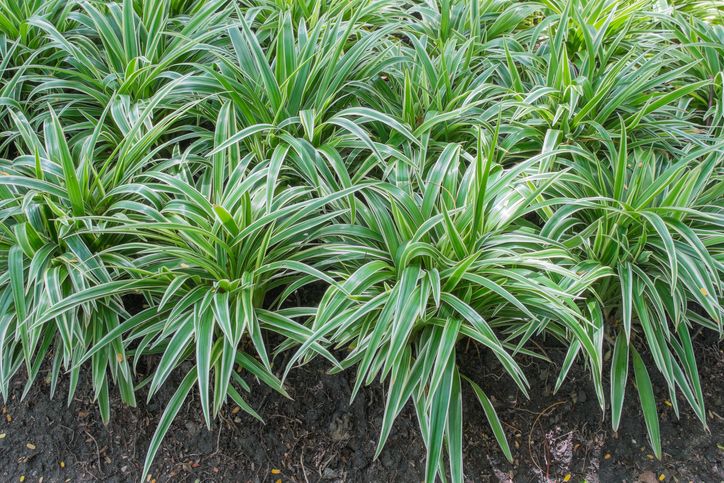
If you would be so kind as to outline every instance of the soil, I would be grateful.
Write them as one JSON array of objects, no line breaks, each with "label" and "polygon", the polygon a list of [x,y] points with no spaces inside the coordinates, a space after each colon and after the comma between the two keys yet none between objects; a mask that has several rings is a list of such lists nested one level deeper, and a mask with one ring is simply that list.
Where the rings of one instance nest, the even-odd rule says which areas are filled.
[{"label": "soil", "polygon": [[[671,481],[724,482],[724,421],[722,417],[724,354],[719,342],[706,335],[695,340],[703,388],[708,406],[709,432],[705,431],[690,409],[680,400],[681,420],[677,420],[663,393],[657,393],[664,455],[660,462],[651,455],[635,389],[629,384],[620,431],[615,435],[601,412],[583,366],[575,365],[559,394],[551,394],[556,375],[555,367],[535,360],[523,360],[534,400],[524,399],[491,356],[471,346],[460,348],[460,368],[489,394],[504,425],[516,461],[508,463],[497,446],[474,394],[466,386],[464,394],[464,437],[465,475],[468,481],[532,481],[643,482]],[[177,417],[158,454],[151,473],[156,482],[227,482],[330,481],[419,482],[423,480],[425,453],[412,406],[402,412],[379,459],[373,460],[385,400],[383,387],[378,383],[364,389],[350,405],[349,400],[354,376],[352,372],[329,376],[327,363],[319,359],[292,372],[286,384],[292,401],[260,385],[253,386],[255,407],[267,424],[262,424],[230,406],[209,432],[203,422],[198,398],[193,395]],[[138,408],[124,407],[116,395],[112,401],[112,421],[105,427],[100,421],[87,374],[69,407],[65,402],[66,384],[51,401],[47,382],[36,384],[22,402],[23,377],[16,378],[0,424],[0,481],[52,482],[59,481],[139,481],[146,449],[173,386],[168,383],[148,405],[141,394]],[[565,355],[560,347],[541,347],[558,364]],[[145,371],[153,367],[150,360]]]}]

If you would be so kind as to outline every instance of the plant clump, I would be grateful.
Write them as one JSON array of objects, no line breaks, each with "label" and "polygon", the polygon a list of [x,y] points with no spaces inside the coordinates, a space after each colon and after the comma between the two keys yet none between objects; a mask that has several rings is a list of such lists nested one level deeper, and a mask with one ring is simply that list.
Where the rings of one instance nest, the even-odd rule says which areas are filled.
[{"label": "plant clump", "polygon": [[[687,404],[706,427],[707,416],[692,339],[702,329],[722,334],[722,274],[724,270],[724,31],[721,5],[680,0],[546,0],[539,2],[448,0],[399,2],[383,0],[222,1],[122,0],[101,3],[81,0],[0,0],[0,394],[7,399],[12,377],[24,377],[26,394],[43,367],[49,368],[52,394],[60,377],[69,378],[71,401],[82,371],[90,371],[101,418],[110,419],[110,390],[132,407],[141,388],[150,399],[176,370],[184,376],[161,416],[146,459],[144,478],[172,421],[191,391],[197,391],[207,426],[229,402],[256,417],[254,384],[264,383],[285,396],[284,377],[314,357],[325,357],[331,370],[355,373],[354,395],[366,384],[385,384],[386,402],[378,455],[404,406],[413,405],[427,450],[425,479],[463,481],[463,390],[475,393],[503,454],[511,460],[506,433],[484,388],[468,377],[456,354],[471,343],[497,357],[511,383],[527,396],[529,385],[520,356],[545,358],[533,341],[552,338],[568,350],[555,384],[558,391],[576,360],[586,366],[603,414],[619,427],[627,385],[636,388],[653,453],[662,457],[655,395],[665,392],[676,413]],[[313,285],[326,287],[317,306],[299,306],[292,295]],[[136,365],[146,356],[156,362],[149,380],[138,379]],[[653,387],[652,372],[660,372],[664,387]]]}]

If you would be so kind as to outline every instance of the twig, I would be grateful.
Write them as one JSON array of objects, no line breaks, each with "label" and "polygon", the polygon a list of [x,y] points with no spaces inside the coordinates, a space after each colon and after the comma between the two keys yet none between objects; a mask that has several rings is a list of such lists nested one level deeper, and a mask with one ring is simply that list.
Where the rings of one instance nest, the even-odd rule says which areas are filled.
[{"label": "twig", "polygon": [[[532,436],[536,426],[539,420],[543,415],[547,415],[551,412],[553,408],[566,402],[567,401],[563,400],[552,404],[539,413],[538,414],[533,423],[529,432],[528,439],[528,445],[529,453],[532,463],[537,467],[539,471],[543,472],[543,470],[539,464],[534,456],[532,449],[533,444],[532,441]],[[546,473],[547,476],[547,470]]]},{"label": "twig", "polygon": [[94,442],[96,449],[98,465],[99,472],[103,475],[103,471],[101,465],[101,460],[99,447],[97,442],[95,438],[86,430],[84,430],[84,433]]},{"label": "twig", "polygon": [[309,483],[309,481],[306,474],[306,469],[304,463],[304,446],[302,446],[300,460],[302,470],[305,482],[308,483]]}]

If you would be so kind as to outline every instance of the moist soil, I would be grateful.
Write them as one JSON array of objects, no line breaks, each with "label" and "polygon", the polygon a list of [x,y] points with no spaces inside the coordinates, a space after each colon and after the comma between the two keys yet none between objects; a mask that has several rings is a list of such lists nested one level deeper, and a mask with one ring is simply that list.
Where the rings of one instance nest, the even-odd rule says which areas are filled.
[{"label": "moist soil", "polygon": [[[464,445],[466,481],[499,481],[646,482],[669,481],[724,482],[724,421],[722,417],[724,354],[718,341],[703,333],[694,340],[707,406],[709,431],[705,430],[684,401],[680,401],[681,414],[678,420],[663,391],[657,391],[664,454],[660,462],[651,455],[635,389],[629,382],[621,428],[617,434],[610,431],[610,421],[602,415],[583,365],[574,365],[563,388],[553,395],[557,366],[533,359],[521,360],[531,384],[531,400],[527,400],[505,375],[493,356],[473,345],[460,347],[459,367],[488,393],[504,425],[515,461],[509,464],[497,446],[483,412],[469,386],[464,389]],[[249,400],[265,421],[265,425],[230,405],[209,431],[204,424],[198,397],[192,393],[173,424],[156,457],[149,481],[166,482],[313,482],[320,481],[421,482],[424,478],[425,451],[413,408],[409,404],[397,420],[385,448],[377,460],[373,458],[383,414],[385,390],[379,383],[363,389],[350,405],[349,401],[355,377],[352,371],[330,376],[327,363],[320,358],[291,372],[286,384],[291,401],[261,385],[253,385]],[[163,410],[181,376],[177,373],[148,404],[141,389],[138,408],[124,407],[117,395],[112,398],[111,422],[104,427],[94,402],[88,375],[83,376],[74,399],[66,405],[67,382],[63,382],[53,400],[44,373],[21,401],[24,381],[21,375],[15,379],[0,422],[0,481],[50,482],[73,481],[139,481],[146,449]],[[564,357],[563,348],[539,346],[558,365]],[[152,371],[154,361],[149,359],[141,369],[141,377]],[[663,388],[660,379],[654,378],[655,387]]]}]

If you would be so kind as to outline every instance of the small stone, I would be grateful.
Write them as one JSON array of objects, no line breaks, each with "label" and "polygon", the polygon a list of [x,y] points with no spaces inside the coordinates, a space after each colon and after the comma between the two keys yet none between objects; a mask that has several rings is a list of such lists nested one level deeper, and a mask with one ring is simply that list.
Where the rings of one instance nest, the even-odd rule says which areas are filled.
[{"label": "small stone", "polygon": [[351,416],[347,413],[343,413],[335,416],[329,426],[330,436],[333,441],[342,441],[348,439],[350,436],[350,431],[352,428]]},{"label": "small stone", "polygon": [[383,451],[381,455],[380,456],[380,460],[383,466],[387,468],[391,468],[395,463],[394,458],[393,459],[389,451]]},{"label": "small stone", "polygon": [[651,471],[645,471],[638,475],[636,482],[639,483],[658,483],[658,481],[656,475]]},{"label": "small stone", "polygon": [[331,468],[325,468],[322,474],[322,478],[325,479],[336,479],[339,475],[337,471]]}]

